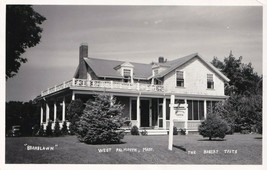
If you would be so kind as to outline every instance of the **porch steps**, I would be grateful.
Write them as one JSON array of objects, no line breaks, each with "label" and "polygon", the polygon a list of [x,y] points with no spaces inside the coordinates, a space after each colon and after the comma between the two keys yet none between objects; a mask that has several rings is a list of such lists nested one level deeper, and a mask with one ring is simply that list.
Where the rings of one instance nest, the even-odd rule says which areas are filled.
[{"label": "porch steps", "polygon": [[[147,131],[147,135],[151,136],[150,135],[152,136],[153,135],[167,135],[168,131],[169,130],[158,130],[154,129],[152,130],[145,130]],[[141,129],[140,131],[142,131]]]}]

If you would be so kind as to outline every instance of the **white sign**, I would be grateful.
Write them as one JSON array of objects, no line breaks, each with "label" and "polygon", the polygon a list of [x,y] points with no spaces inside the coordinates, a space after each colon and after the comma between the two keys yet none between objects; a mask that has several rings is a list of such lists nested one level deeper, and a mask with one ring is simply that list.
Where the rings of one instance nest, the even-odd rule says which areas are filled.
[{"label": "white sign", "polygon": [[181,104],[176,108],[175,109],[175,115],[174,113],[173,121],[186,121],[187,107],[189,105],[185,104]]}]

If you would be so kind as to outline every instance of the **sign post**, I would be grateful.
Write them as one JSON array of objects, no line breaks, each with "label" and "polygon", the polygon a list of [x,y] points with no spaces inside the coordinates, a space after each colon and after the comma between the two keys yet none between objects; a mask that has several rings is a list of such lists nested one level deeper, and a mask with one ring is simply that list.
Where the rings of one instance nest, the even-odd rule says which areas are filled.
[{"label": "sign post", "polygon": [[187,111],[186,113],[187,107],[189,105],[185,104],[175,104],[175,96],[173,95],[171,95],[171,99],[169,107],[170,107],[170,121],[169,132],[169,136],[168,149],[171,150],[172,150],[173,144],[173,133],[174,121],[187,121],[186,118]]}]

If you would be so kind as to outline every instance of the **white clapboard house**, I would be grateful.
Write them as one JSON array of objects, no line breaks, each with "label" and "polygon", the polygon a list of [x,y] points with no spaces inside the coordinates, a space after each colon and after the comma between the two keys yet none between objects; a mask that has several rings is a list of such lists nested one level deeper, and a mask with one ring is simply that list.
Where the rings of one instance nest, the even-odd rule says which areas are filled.
[{"label": "white clapboard house", "polygon": [[101,59],[93,58],[88,55],[88,45],[84,42],[80,47],[79,64],[73,78],[58,85],[49,88],[41,92],[41,94],[38,98],[41,105],[41,122],[45,127],[48,121],[54,121],[57,119],[61,122],[66,121],[67,107],[71,100],[80,99],[85,102],[96,94],[104,92],[116,98],[120,103],[124,105],[123,116],[127,118],[130,126],[135,125],[141,129],[147,129],[150,133],[167,134],[170,118],[170,95],[174,94],[176,103],[184,103],[188,104],[187,113],[187,121],[173,123],[178,128],[186,128],[187,132],[197,131],[199,125],[206,117],[208,108],[212,108],[216,102],[224,100],[227,98],[224,91],[224,85],[230,80],[225,76],[208,62],[207,62],[197,53],[191,54],[187,56],[169,61],[160,56],[156,62],[146,64],[133,61],[124,61]]}]

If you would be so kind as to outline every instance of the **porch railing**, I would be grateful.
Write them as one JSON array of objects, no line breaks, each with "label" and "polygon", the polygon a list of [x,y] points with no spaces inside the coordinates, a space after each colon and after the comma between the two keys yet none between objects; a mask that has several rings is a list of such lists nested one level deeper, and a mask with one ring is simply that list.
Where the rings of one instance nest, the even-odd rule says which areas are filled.
[{"label": "porch railing", "polygon": [[44,96],[58,91],[69,87],[84,87],[97,88],[116,89],[121,89],[130,90],[143,91],[160,92],[164,92],[164,86],[162,85],[157,85],[138,83],[130,83],[115,81],[107,81],[97,80],[77,79],[73,78],[73,79],[62,83],[53,87],[48,88],[48,89],[41,92],[41,96]]}]

